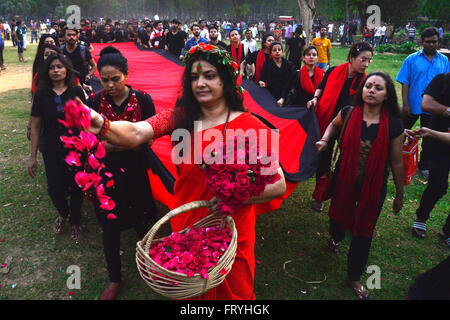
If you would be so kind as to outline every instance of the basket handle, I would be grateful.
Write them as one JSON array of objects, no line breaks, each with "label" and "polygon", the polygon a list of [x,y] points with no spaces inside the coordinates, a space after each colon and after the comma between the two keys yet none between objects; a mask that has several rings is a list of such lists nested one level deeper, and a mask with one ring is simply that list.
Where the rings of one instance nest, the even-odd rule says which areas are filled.
[{"label": "basket handle", "polygon": [[195,201],[188,203],[176,208],[169,212],[153,225],[149,233],[150,233],[154,236],[155,235],[157,230],[159,230],[160,226],[164,224],[174,217],[180,214],[196,209],[206,207],[210,207],[213,205],[210,201],[204,200],[197,200],[199,201]]}]

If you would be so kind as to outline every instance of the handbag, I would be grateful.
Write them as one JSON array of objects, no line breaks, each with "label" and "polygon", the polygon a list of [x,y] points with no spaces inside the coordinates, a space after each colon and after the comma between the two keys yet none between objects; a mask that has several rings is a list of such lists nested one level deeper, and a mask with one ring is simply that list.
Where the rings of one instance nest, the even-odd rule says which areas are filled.
[{"label": "handbag", "polygon": [[331,187],[333,179],[334,171],[334,167],[336,163],[337,155],[338,150],[341,145],[342,140],[345,129],[350,116],[354,108],[355,107],[351,107],[345,118],[344,123],[341,130],[338,142],[338,145],[334,151],[332,162],[331,167],[330,165],[330,170],[323,175],[317,179],[315,189],[312,196],[315,200],[319,202],[323,202],[330,199],[332,195],[331,192]]},{"label": "handbag", "polygon": [[418,168],[418,164],[419,152],[418,143],[417,139],[410,138],[408,137],[407,141],[403,145],[402,155],[403,159],[404,171],[404,186],[408,186],[417,172]]}]

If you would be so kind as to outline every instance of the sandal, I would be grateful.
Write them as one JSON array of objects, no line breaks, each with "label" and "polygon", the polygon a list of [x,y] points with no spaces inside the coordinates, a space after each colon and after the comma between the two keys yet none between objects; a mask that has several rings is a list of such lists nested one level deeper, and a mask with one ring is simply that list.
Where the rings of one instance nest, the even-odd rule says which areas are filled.
[{"label": "sandal", "polygon": [[414,221],[413,223],[412,230],[412,235],[416,237],[421,239],[425,238],[426,228],[426,223],[418,221]]},{"label": "sandal", "polygon": [[331,238],[328,244],[329,249],[334,253],[338,253],[339,248],[340,246],[340,242],[336,242],[332,239]]},{"label": "sandal", "polygon": [[64,218],[60,216],[55,220],[55,223],[53,227],[54,232],[57,234],[62,234],[64,232],[65,222],[65,218]]},{"label": "sandal", "polygon": [[355,294],[358,298],[360,300],[370,300],[370,293],[364,286],[360,284],[356,286],[355,286],[353,281],[349,281],[349,285],[353,290]]},{"label": "sandal", "polygon": [[315,199],[312,205],[312,209],[318,212],[322,212],[323,208],[323,203],[316,200]]},{"label": "sandal", "polygon": [[80,238],[82,233],[81,228],[79,225],[72,225],[72,231],[71,235],[72,239],[77,240]]}]

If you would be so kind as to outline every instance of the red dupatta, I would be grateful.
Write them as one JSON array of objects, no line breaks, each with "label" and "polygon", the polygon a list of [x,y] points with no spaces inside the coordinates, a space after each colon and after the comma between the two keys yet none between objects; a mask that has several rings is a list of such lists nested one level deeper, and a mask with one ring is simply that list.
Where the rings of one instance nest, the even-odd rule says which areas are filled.
[{"label": "red dupatta", "polygon": [[363,107],[359,106],[354,109],[348,121],[342,140],[339,172],[334,189],[329,212],[330,218],[339,223],[347,230],[351,231],[354,236],[360,235],[368,238],[372,237],[373,232],[380,208],[380,199],[386,163],[388,157],[390,141],[389,136],[389,116],[387,111],[383,109],[380,116],[380,120],[377,137],[373,143],[367,162],[363,185],[358,199],[356,195],[355,185],[359,162],[361,142],[360,143],[363,120]]},{"label": "red dupatta", "polygon": [[315,92],[318,86],[322,80],[324,75],[324,70],[316,66],[314,68],[314,84],[309,76],[309,72],[305,65],[303,66],[300,71],[300,81],[303,91],[309,94],[314,95]]},{"label": "red dupatta", "polygon": [[[315,110],[319,122],[320,132],[322,136],[324,134],[326,129],[332,120],[333,115],[343,86],[347,79],[349,64],[348,62],[338,66],[329,74],[325,88]],[[362,77],[355,76],[351,85],[349,94],[353,97],[356,93],[355,86],[356,79],[361,78],[357,86],[358,87],[365,77],[365,72]]]},{"label": "red dupatta", "polygon": [[265,53],[263,49],[261,49],[258,53],[256,61],[255,70],[255,74],[254,81],[257,82],[258,82],[261,74],[262,69],[266,59],[266,57]]},{"label": "red dupatta", "polygon": [[236,49],[233,44],[232,42],[230,45],[231,49],[231,53],[234,60],[239,64],[241,64],[242,60],[242,54],[243,50],[242,46],[243,46],[241,42],[239,44],[238,51],[236,54]]}]

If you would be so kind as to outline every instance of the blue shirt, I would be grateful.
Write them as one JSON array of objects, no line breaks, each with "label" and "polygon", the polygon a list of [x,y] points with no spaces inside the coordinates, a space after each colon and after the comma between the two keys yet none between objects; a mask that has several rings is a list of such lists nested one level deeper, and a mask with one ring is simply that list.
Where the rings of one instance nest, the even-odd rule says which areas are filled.
[{"label": "blue shirt", "polygon": [[208,44],[208,42],[205,38],[201,37],[200,38],[198,42],[195,38],[194,36],[187,41],[185,46],[181,54],[183,57],[185,53],[185,52],[191,50],[189,49],[199,44],[200,43]]},{"label": "blue shirt", "polygon": [[396,78],[398,82],[409,86],[409,92],[408,99],[411,113],[416,115],[422,113],[421,105],[422,95],[428,85],[435,76],[442,73],[450,72],[450,64],[446,56],[436,51],[431,63],[423,50],[423,49],[408,56],[403,63],[401,68]]}]

